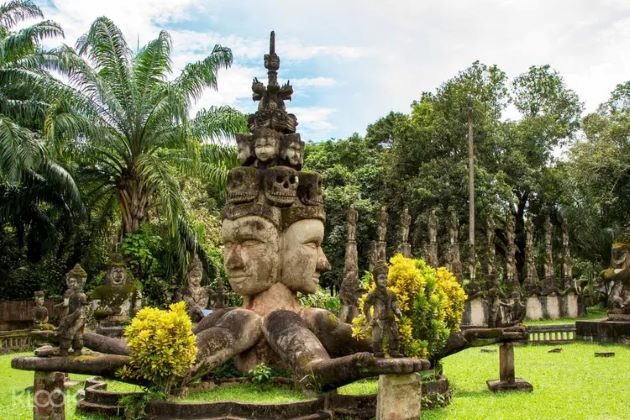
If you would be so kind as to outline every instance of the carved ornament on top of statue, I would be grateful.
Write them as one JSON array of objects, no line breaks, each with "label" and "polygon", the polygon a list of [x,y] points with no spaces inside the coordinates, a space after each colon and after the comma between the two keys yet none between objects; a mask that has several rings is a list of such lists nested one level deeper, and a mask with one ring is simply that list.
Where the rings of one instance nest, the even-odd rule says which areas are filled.
[{"label": "carved ornament on top of statue", "polygon": [[573,263],[571,256],[570,249],[570,242],[568,224],[564,219],[561,226],[562,230],[562,245],[563,249],[562,260],[562,277],[563,289],[568,290],[574,290],[572,269]]},{"label": "carved ornament on top of statue", "polygon": [[530,218],[525,222],[526,234],[525,262],[524,273],[524,280],[523,287],[528,295],[536,294],[540,294],[538,279],[537,268],[536,270],[534,243],[534,227],[533,220]]},{"label": "carved ornament on top of statue", "polygon": [[515,240],[515,227],[514,220],[511,213],[509,211],[506,216],[506,224],[505,222],[507,247],[506,254],[506,281],[508,290],[520,292],[520,288],[518,270],[516,264],[516,250],[517,248]]},{"label": "carved ornament on top of statue", "polygon": [[183,292],[182,297],[186,304],[188,313],[193,322],[197,322],[203,318],[203,311],[207,308],[209,300],[209,294],[207,288],[202,286],[201,284],[203,276],[203,266],[200,260],[196,254],[190,264],[187,275],[187,285]]},{"label": "carved ornament on top of statue", "polygon": [[602,272],[601,276],[605,283],[608,290],[608,320],[630,321],[630,222],[625,228],[621,236],[613,242],[611,256],[611,267]]},{"label": "carved ornament on top of statue", "polygon": [[543,288],[543,293],[548,294],[555,293],[557,290],[553,260],[552,238],[553,236],[553,226],[551,222],[549,214],[546,214],[544,225],[545,239],[545,255],[543,269],[544,273]]}]

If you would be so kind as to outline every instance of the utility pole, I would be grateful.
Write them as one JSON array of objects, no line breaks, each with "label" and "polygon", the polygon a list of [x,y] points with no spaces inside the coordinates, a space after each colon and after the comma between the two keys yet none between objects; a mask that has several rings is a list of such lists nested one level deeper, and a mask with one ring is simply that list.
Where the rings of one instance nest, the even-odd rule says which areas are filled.
[{"label": "utility pole", "polygon": [[473,132],[472,109],[472,101],[469,97],[467,115],[468,133],[468,160],[469,178],[468,182],[469,198],[469,233],[468,237],[469,241],[469,270],[470,280],[474,282],[475,276],[476,257],[475,252],[475,204],[474,181],[474,145]]}]

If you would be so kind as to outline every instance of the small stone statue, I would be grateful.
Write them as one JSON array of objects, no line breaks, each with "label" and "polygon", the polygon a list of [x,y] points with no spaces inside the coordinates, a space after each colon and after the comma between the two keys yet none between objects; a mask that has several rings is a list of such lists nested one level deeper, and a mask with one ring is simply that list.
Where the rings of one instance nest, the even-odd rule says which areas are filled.
[{"label": "small stone statue", "polygon": [[33,310],[33,315],[34,329],[38,330],[49,329],[48,319],[48,309],[44,305],[44,291],[36,291],[34,294],[34,301],[36,306]]},{"label": "small stone statue", "polygon": [[62,310],[59,325],[57,329],[59,341],[59,352],[60,356],[67,356],[69,349],[71,346],[75,355],[80,355],[83,344],[83,334],[86,318],[85,314],[87,303],[87,297],[83,291],[84,284],[87,278],[87,274],[80,264],[76,264],[72,270],[66,274],[66,283],[68,288],[63,296],[63,301],[60,305]]},{"label": "small stone statue", "polygon": [[562,273],[563,289],[570,289],[574,290],[572,268],[573,264],[570,251],[569,240],[569,236],[568,225],[564,219],[561,226],[562,228],[562,244],[563,248],[562,269]]},{"label": "small stone statue", "polygon": [[438,226],[437,210],[433,208],[430,213],[428,220],[428,232],[429,240],[427,256],[427,263],[432,266],[436,268],[439,264],[438,257],[437,234]]},{"label": "small stone statue", "polygon": [[93,316],[100,322],[100,327],[119,327],[123,325],[128,321],[130,317],[133,317],[141,305],[141,299],[132,275],[126,267],[124,259],[118,253],[111,256],[110,267],[107,273],[103,284],[96,287],[91,293],[91,298],[98,301],[98,305]]},{"label": "small stone statue", "polygon": [[[402,317],[395,296],[391,291],[387,289],[387,282],[388,268],[386,264],[382,262],[374,269],[374,274],[376,281],[376,289],[368,294],[364,306],[364,313],[368,322],[372,327],[372,334],[373,352],[376,357],[384,357],[383,342],[384,335],[387,336],[389,345],[389,355],[392,357],[403,357],[399,350],[399,343],[396,319]],[[370,310],[373,306],[374,314],[372,315]]]},{"label": "small stone statue", "polygon": [[386,206],[381,206],[377,216],[377,220],[378,224],[377,229],[377,237],[379,242],[385,242],[386,240],[387,225],[389,216],[388,215]]},{"label": "small stone statue", "polygon": [[358,219],[358,212],[352,204],[348,210],[347,217],[347,240],[348,242],[352,241],[356,241],[356,226]]},{"label": "small stone statue", "polygon": [[344,274],[339,293],[342,303],[342,307],[340,313],[340,319],[345,322],[351,323],[353,318],[358,314],[358,306],[357,301],[360,293],[359,289],[358,274],[358,257],[356,239],[356,226],[358,219],[358,212],[352,205],[347,214],[347,238],[344,268]]},{"label": "small stone statue", "polygon": [[202,311],[208,307],[209,295],[207,289],[201,285],[203,274],[203,267],[199,258],[196,255],[188,271],[187,280],[188,283],[182,297],[186,304],[189,316],[193,322],[198,322],[204,315]]},{"label": "small stone statue", "polygon": [[530,295],[539,293],[538,275],[535,263],[534,246],[534,225],[532,219],[530,218],[525,222],[526,232],[525,262],[524,277],[524,281],[523,286],[526,292]]},{"label": "small stone statue", "polygon": [[460,252],[459,239],[459,222],[457,212],[453,209],[450,210],[449,231],[449,240],[448,263],[448,268],[455,276],[460,283],[462,280],[462,271],[463,271]]},{"label": "small stone statue", "polygon": [[506,282],[509,290],[514,290],[518,292],[520,291],[520,287],[518,275],[518,270],[516,264],[516,254],[515,231],[515,227],[514,220],[510,212],[506,216],[506,239],[507,243],[506,258]]},{"label": "small stone statue", "polygon": [[555,276],[553,260],[552,238],[553,228],[549,215],[546,215],[544,224],[545,238],[545,248],[544,271],[544,281],[543,292],[547,294],[554,293],[557,288],[555,282]]},{"label": "small stone statue", "polygon": [[411,258],[411,247],[408,241],[410,229],[411,219],[409,212],[407,207],[405,207],[401,215],[400,222],[400,250],[404,257]]},{"label": "small stone statue", "polygon": [[608,310],[608,319],[612,321],[630,321],[630,225],[628,225],[620,238],[614,241],[612,245],[611,260],[611,267],[603,271],[600,275],[604,283],[604,289],[608,290],[607,302]]}]

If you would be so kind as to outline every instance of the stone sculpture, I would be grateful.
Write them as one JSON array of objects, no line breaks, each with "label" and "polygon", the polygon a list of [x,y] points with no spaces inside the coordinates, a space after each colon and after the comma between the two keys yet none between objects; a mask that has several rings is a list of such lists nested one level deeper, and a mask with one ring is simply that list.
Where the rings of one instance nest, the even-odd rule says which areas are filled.
[{"label": "stone sculpture", "polygon": [[342,306],[340,314],[340,319],[344,322],[351,323],[352,319],[358,315],[358,298],[360,294],[358,270],[358,258],[356,238],[356,226],[358,218],[358,212],[352,205],[348,211],[347,220],[347,238],[344,269],[344,277],[341,285],[339,294],[342,302]]},{"label": "stone sculpture", "polygon": [[546,215],[544,224],[545,240],[545,256],[543,269],[544,273],[544,280],[542,290],[543,294],[548,294],[555,293],[557,290],[555,279],[555,274],[553,262],[553,251],[552,246],[553,226],[548,215]]},{"label": "stone sculpture", "polygon": [[369,251],[368,270],[370,272],[372,272],[376,266],[378,261],[378,256],[377,241],[373,240],[370,243]]},{"label": "stone sculpture", "polygon": [[428,220],[428,236],[429,240],[427,256],[427,263],[433,267],[437,267],[439,263],[438,258],[437,238],[438,220],[436,212],[437,211],[435,208],[431,210]]},{"label": "stone sculpture", "polygon": [[98,321],[97,332],[113,336],[122,336],[123,328],[126,323],[133,317],[141,305],[141,298],[133,277],[127,268],[124,259],[119,254],[113,254],[110,259],[110,265],[103,284],[95,288],[89,295],[97,306],[94,312],[94,318]]},{"label": "stone sculpture", "polygon": [[574,290],[575,288],[573,282],[572,268],[573,264],[570,251],[569,236],[568,225],[564,219],[561,226],[562,230],[562,245],[563,249],[562,260],[562,281],[564,290]]},{"label": "stone sculpture", "polygon": [[485,271],[486,279],[486,286],[488,290],[494,287],[498,287],[498,278],[495,266],[495,257],[496,253],[494,240],[495,236],[495,224],[492,215],[488,215],[486,219],[486,267]]},{"label": "stone sculpture", "polygon": [[34,296],[35,307],[33,310],[33,317],[34,329],[38,330],[49,329],[48,319],[48,309],[44,305],[44,291],[35,291]]},{"label": "stone sculpture", "polygon": [[523,287],[528,295],[538,294],[539,292],[538,276],[535,262],[534,247],[534,225],[532,219],[530,218],[525,222],[526,232],[525,262],[524,273],[524,280]]},{"label": "stone sculpture", "polygon": [[517,248],[515,240],[515,229],[514,220],[510,212],[506,217],[506,221],[505,225],[506,229],[506,240],[507,244],[506,257],[506,267],[505,272],[506,284],[508,291],[515,291],[520,292],[520,287],[518,271],[516,263],[516,252]]},{"label": "stone sculpture", "polygon": [[623,233],[612,245],[611,260],[611,267],[601,273],[605,288],[608,292],[608,297],[607,301],[608,309],[608,319],[612,321],[630,321],[630,225],[628,225]]},{"label": "stone sculpture", "polygon": [[401,215],[400,222],[400,231],[399,238],[400,242],[399,249],[403,256],[409,258],[411,257],[411,246],[409,243],[409,236],[411,221],[411,217],[407,207],[405,207]]},{"label": "stone sculpture", "polygon": [[[403,357],[399,350],[399,344],[396,318],[402,318],[401,312],[399,311],[395,295],[391,291],[387,289],[387,281],[388,269],[386,263],[381,263],[375,268],[374,273],[376,284],[376,289],[369,293],[364,304],[364,313],[367,321],[372,328],[372,334],[373,352],[376,357],[384,357],[383,341],[384,337],[388,340],[389,350],[388,354],[392,357]],[[374,311],[372,315],[372,307]]]},{"label": "stone sculpture", "polygon": [[459,243],[459,222],[457,212],[451,208],[449,222],[449,240],[448,263],[447,267],[455,276],[460,283],[463,279],[462,266]]},{"label": "stone sculpture", "polygon": [[203,311],[207,308],[209,300],[209,294],[206,287],[201,286],[203,275],[203,266],[200,259],[196,255],[190,265],[187,275],[187,285],[182,295],[182,300],[186,301],[187,310],[190,317],[193,322],[198,322],[204,316]]},{"label": "stone sculpture", "polygon": [[59,342],[59,355],[66,356],[71,347],[75,355],[80,355],[83,347],[83,334],[86,318],[86,313],[87,297],[83,291],[83,287],[87,278],[87,274],[80,264],[76,264],[73,269],[66,274],[66,284],[68,288],[63,296],[63,301],[60,305],[61,309],[61,314],[59,324],[57,331]]}]

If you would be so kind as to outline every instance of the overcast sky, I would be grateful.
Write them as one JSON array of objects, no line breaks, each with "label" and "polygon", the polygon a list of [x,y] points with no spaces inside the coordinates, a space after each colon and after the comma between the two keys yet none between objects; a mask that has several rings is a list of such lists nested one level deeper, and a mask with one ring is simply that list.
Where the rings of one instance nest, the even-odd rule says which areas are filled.
[{"label": "overcast sky", "polygon": [[512,78],[526,71],[530,65],[549,64],[561,73],[569,87],[577,92],[589,112],[605,100],[615,85],[630,79],[630,0],[466,0],[433,2],[413,0],[384,1],[380,0],[263,0],[251,1],[229,0],[50,0],[38,2],[47,17],[61,23],[66,33],[65,43],[72,45],[96,17],[105,15],[119,25],[133,49],[155,38],[161,29],[168,29],[173,39],[175,68],[180,69],[185,63],[205,57],[216,43],[233,48],[234,65],[219,74],[219,92],[207,92],[197,106],[230,105],[244,112],[252,112],[256,106],[251,100],[251,79],[267,80],[262,58],[268,47],[269,31],[276,30],[276,50],[281,58],[280,81],[290,79],[295,91],[289,110],[298,116],[298,131],[308,140],[346,137],[354,132],[364,133],[367,125],[393,110],[407,112],[412,101],[420,97],[421,91],[432,91],[476,60],[489,64],[496,64]]}]

